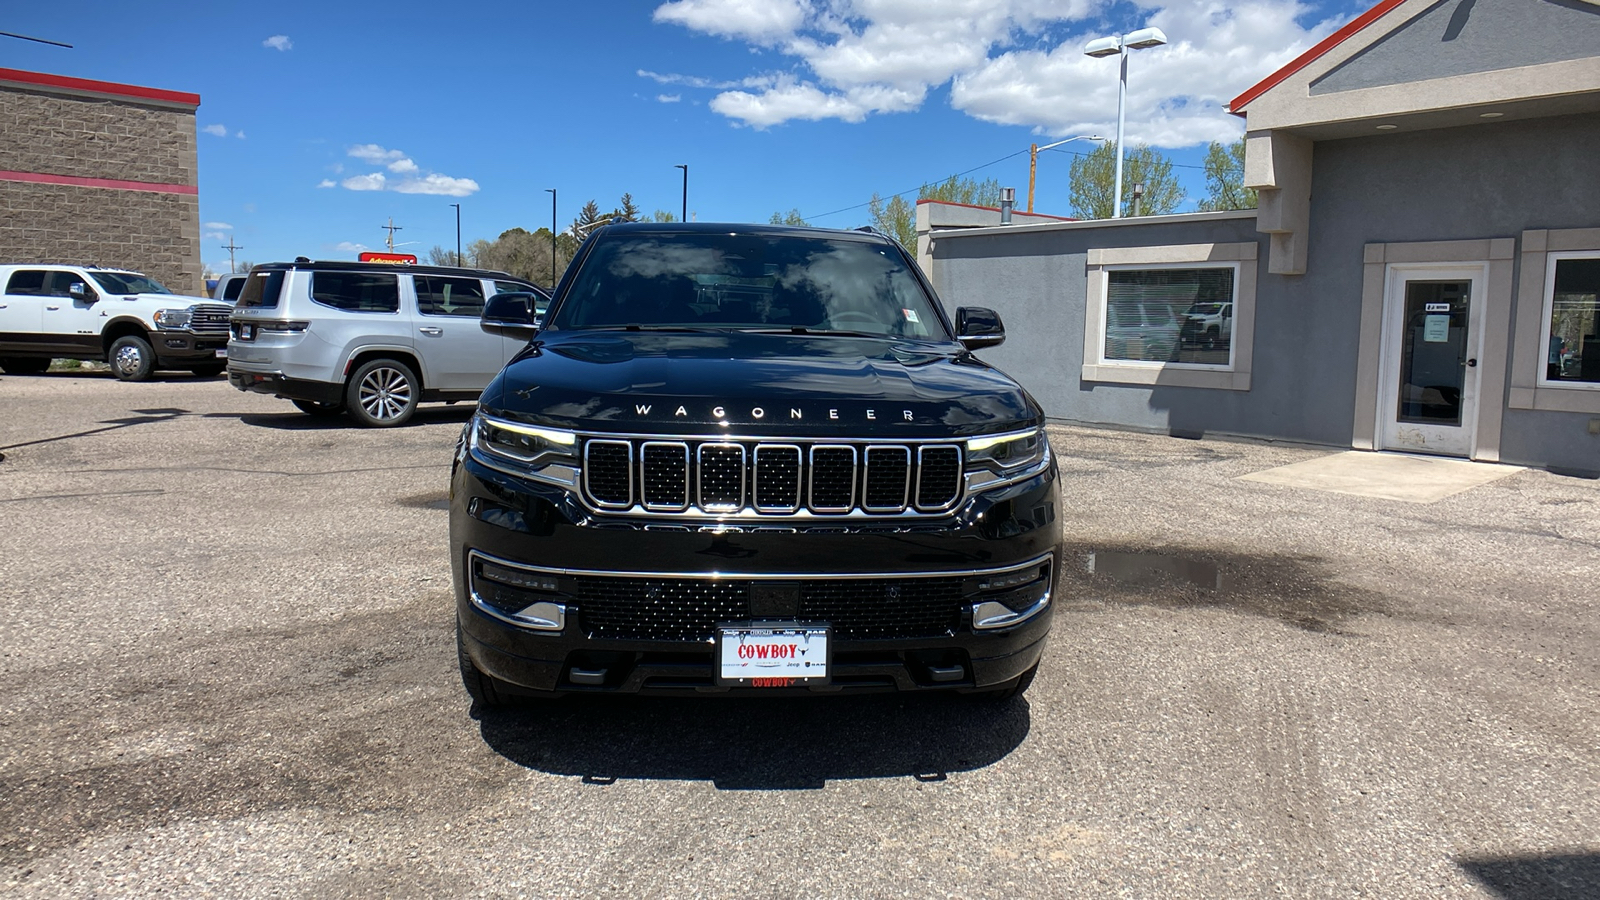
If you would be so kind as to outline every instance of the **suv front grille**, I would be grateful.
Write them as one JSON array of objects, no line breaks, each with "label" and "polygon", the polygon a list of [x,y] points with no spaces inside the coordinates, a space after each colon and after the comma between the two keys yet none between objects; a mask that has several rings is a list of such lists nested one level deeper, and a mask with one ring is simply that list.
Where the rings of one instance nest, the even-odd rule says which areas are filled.
[{"label": "suv front grille", "polygon": [[204,304],[191,307],[189,329],[195,333],[225,335],[229,333],[229,319],[233,308],[223,305]]},{"label": "suv front grille", "polygon": [[[751,580],[578,576],[579,619],[588,637],[608,639],[704,641],[714,637],[717,624],[750,619]],[[871,578],[800,581],[799,621],[829,622],[835,635],[849,640],[948,637],[960,626],[963,600],[961,577],[905,578]]]},{"label": "suv front grille", "polygon": [[921,445],[838,442],[771,443],[755,441],[629,440],[592,438],[584,443],[584,482],[587,499],[600,511],[724,515],[845,514],[896,515],[908,512],[934,514],[948,510],[962,497],[961,448],[952,444]]}]

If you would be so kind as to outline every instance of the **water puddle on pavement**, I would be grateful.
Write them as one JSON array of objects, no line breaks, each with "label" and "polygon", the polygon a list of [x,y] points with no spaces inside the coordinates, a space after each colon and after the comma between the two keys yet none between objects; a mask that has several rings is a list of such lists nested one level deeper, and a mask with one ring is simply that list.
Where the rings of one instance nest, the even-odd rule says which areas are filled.
[{"label": "water puddle on pavement", "polygon": [[1231,587],[1230,579],[1213,563],[1173,556],[1112,551],[1093,551],[1087,554],[1085,562],[1088,573],[1108,576],[1122,582],[1137,583],[1153,583],[1177,579],[1208,590],[1225,591]]}]

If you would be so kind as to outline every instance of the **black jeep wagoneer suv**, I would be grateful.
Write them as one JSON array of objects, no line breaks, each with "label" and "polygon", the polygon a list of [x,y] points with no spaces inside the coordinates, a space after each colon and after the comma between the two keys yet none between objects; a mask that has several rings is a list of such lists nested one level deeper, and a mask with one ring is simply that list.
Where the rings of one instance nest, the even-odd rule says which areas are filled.
[{"label": "black jeep wagoneer suv", "polygon": [[452,475],[450,525],[461,669],[468,692],[486,708],[529,694],[612,692],[773,694],[944,689],[1009,698],[1032,682],[1047,636],[1060,530],[1057,474],[1039,406],[1017,383],[971,354],[1004,338],[997,314],[982,308],[959,309],[951,323],[929,285],[900,245],[875,233],[767,226],[680,224],[609,225],[584,244],[537,327],[523,294],[492,297],[483,314],[483,328],[532,340],[488,386],[458,448]]}]

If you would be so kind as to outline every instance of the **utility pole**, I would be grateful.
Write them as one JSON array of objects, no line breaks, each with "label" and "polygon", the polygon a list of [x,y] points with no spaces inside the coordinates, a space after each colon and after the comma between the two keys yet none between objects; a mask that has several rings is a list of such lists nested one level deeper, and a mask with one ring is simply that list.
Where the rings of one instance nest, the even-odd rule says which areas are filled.
[{"label": "utility pole", "polygon": [[388,251],[393,252],[395,246],[394,241],[394,231],[403,230],[403,226],[394,226],[391,215],[386,226],[380,226],[388,231],[386,239],[386,243]]},{"label": "utility pole", "polygon": [[556,261],[557,245],[556,240],[557,218],[557,189],[545,189],[552,194],[551,254],[551,272],[550,291],[554,292],[556,285]]},{"label": "utility pole", "polygon": [[222,246],[230,252],[230,273],[236,272],[234,252],[243,249],[245,248],[235,244],[231,235],[230,235],[228,244]]},{"label": "utility pole", "polygon": [[463,264],[461,249],[461,234],[460,203],[447,204],[453,206],[456,211],[456,266],[460,268]]},{"label": "utility pole", "polygon": [[682,200],[681,221],[688,222],[687,200],[688,164],[680,164],[673,167],[683,170]]}]

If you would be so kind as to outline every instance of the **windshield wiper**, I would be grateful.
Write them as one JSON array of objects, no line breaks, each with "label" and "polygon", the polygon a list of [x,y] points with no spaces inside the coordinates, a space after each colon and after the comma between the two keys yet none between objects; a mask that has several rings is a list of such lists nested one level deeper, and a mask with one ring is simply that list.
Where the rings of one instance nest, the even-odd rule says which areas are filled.
[{"label": "windshield wiper", "polygon": [[757,327],[736,329],[742,333],[767,334],[787,334],[804,335],[860,337],[882,339],[898,337],[888,334],[836,329],[818,329],[801,326],[787,326],[785,327]]},{"label": "windshield wiper", "polygon": [[583,330],[609,331],[656,332],[672,332],[695,333],[720,332],[728,330],[724,328],[701,326],[663,324],[659,325],[631,323],[631,324],[595,326],[586,326]]}]

